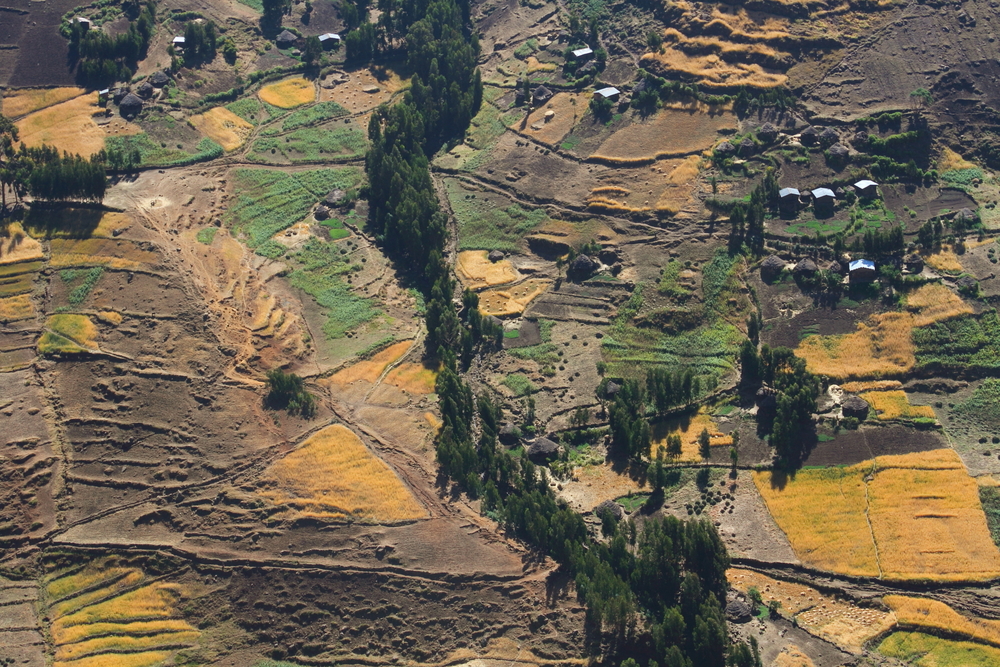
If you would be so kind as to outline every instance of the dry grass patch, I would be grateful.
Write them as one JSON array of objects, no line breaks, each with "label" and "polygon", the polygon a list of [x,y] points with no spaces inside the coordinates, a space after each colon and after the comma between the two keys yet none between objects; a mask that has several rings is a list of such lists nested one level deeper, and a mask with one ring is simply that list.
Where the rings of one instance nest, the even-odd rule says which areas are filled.
[{"label": "dry grass patch", "polygon": [[488,251],[463,251],[458,254],[456,270],[464,285],[470,289],[477,290],[513,282],[521,276],[508,259],[493,262],[488,259]]},{"label": "dry grass patch", "polygon": [[657,423],[654,427],[652,450],[655,456],[658,447],[666,447],[666,441],[668,436],[676,434],[681,436],[682,454],[675,460],[690,461],[701,461],[698,438],[703,430],[708,430],[710,437],[710,446],[732,446],[732,436],[721,433],[704,406],[693,416],[687,416]]},{"label": "dry grass patch", "polygon": [[291,506],[309,516],[339,519],[351,518],[380,523],[406,521],[424,518],[426,513],[409,490],[386,464],[372,453],[351,430],[341,425],[334,425],[323,429],[309,438],[297,449],[275,463],[264,473],[264,479],[270,481],[275,487],[260,494],[275,504]]},{"label": "dry grass patch", "polygon": [[149,265],[158,263],[160,258],[156,252],[141,249],[131,242],[111,239],[92,238],[83,240],[61,239],[52,239],[51,244],[51,253],[50,264],[55,268],[79,266],[103,266],[114,269],[136,269],[145,264]]},{"label": "dry grass patch", "polygon": [[852,393],[861,393],[867,391],[887,391],[901,389],[903,386],[901,382],[896,380],[876,380],[874,381],[855,381],[842,384],[841,387],[845,392]]},{"label": "dry grass patch", "polygon": [[925,261],[928,266],[938,271],[951,274],[957,274],[964,271],[957,255],[949,245],[942,245],[939,252],[925,256]]},{"label": "dry grass patch", "polygon": [[232,151],[243,145],[253,129],[253,125],[226,108],[216,107],[205,113],[193,116],[188,120],[204,135],[215,141],[222,146],[225,151]]},{"label": "dry grass patch", "polygon": [[924,285],[906,296],[906,304],[907,310],[914,311],[914,326],[920,327],[962,315],[973,313],[973,308],[960,297],[944,285],[934,283]]},{"label": "dry grass patch", "polygon": [[718,131],[737,129],[737,119],[728,106],[711,107],[698,103],[694,103],[686,108],[664,108],[647,121],[635,123],[615,132],[595,151],[591,158],[620,165],[645,162],[664,157],[688,155],[711,147],[718,138]]},{"label": "dry grass patch", "polygon": [[[370,69],[350,71],[348,81],[331,88],[320,87],[320,101],[335,101],[352,114],[360,113],[374,109],[381,104],[390,102],[395,94],[408,86],[408,79],[403,79],[392,70],[383,70],[377,78]],[[367,128],[368,118],[364,117],[351,121],[363,128]],[[370,86],[378,86],[378,92],[365,92],[364,89]]]},{"label": "dry grass patch", "polygon": [[542,294],[551,285],[553,281],[542,279],[530,279],[516,285],[500,289],[486,290],[480,294],[480,311],[484,314],[498,317],[519,314],[523,312],[530,302]]},{"label": "dry grass patch", "polygon": [[959,613],[946,604],[934,600],[897,595],[889,595],[882,599],[894,612],[900,625],[913,628],[937,630],[1000,647],[1000,621],[965,616]]},{"label": "dry grass patch", "polygon": [[12,90],[3,96],[0,112],[9,119],[16,120],[28,114],[72,99],[82,95],[86,92],[84,88],[74,87],[58,87],[56,88],[29,88]]},{"label": "dry grass patch", "polygon": [[261,100],[278,108],[289,109],[316,101],[316,90],[314,84],[302,77],[295,77],[264,86],[258,94]]},{"label": "dry grass patch", "polygon": [[157,621],[143,621],[120,623],[95,623],[65,627],[61,629],[56,640],[60,645],[73,643],[96,637],[102,637],[110,635],[143,636],[183,632],[189,632],[192,626],[184,620],[159,620]]},{"label": "dry grass patch", "polygon": [[872,406],[880,420],[889,420],[904,419],[909,420],[921,418],[928,419],[937,418],[932,407],[928,406],[917,406],[911,405],[905,392],[901,390],[893,391],[874,391],[865,393],[861,396]]},{"label": "dry grass patch", "polygon": [[[573,128],[588,109],[588,101],[582,94],[561,92],[557,94],[546,104],[530,111],[528,115],[511,123],[510,127],[543,143],[552,146],[558,144]],[[545,116],[550,110],[555,114],[546,123]]]},{"label": "dry grass patch", "polygon": [[978,165],[963,158],[960,154],[945,146],[941,152],[938,162],[938,171],[943,173],[948,171],[964,169],[978,168]]},{"label": "dry grass patch", "polygon": [[19,222],[13,222],[7,226],[3,236],[0,236],[0,265],[29,261],[42,258],[44,255],[41,243],[27,235]]},{"label": "dry grass patch", "polygon": [[78,353],[98,349],[97,341],[97,328],[87,316],[70,314],[59,314],[50,316],[45,325],[46,330],[37,343],[38,352],[42,354],[65,353]]},{"label": "dry grass patch", "polygon": [[837,379],[860,379],[903,374],[912,369],[915,363],[915,348],[912,340],[913,314],[892,312],[872,316],[867,322],[858,324],[858,331],[852,334],[828,336],[810,336],[804,339],[796,349],[795,354],[806,361],[808,369],[813,373]]},{"label": "dry grass patch", "polygon": [[783,648],[779,654],[775,657],[774,663],[774,667],[815,667],[815,663],[796,645],[789,644]]},{"label": "dry grass patch", "polygon": [[71,663],[55,662],[53,667],[151,667],[167,660],[173,655],[173,651],[149,651],[138,653],[124,653],[120,654],[108,653],[75,660]]},{"label": "dry grass patch", "polygon": [[413,341],[403,341],[394,344],[376,354],[370,359],[361,361],[339,371],[330,377],[326,382],[342,388],[354,382],[361,380],[374,384],[389,365],[401,358],[411,347]]},{"label": "dry grass patch", "polygon": [[[741,85],[754,88],[774,88],[784,84],[788,77],[783,74],[767,72],[761,65],[747,62],[727,62],[717,54],[699,55],[689,55],[678,48],[671,46],[665,46],[662,53],[647,53],[640,59],[641,66],[661,74],[673,73],[696,78],[701,86],[708,88],[732,87]],[[737,50],[747,54],[754,53],[763,49],[769,52],[774,51],[760,45],[733,45],[746,47]]]},{"label": "dry grass patch", "polygon": [[151,649],[181,647],[190,645],[198,639],[200,632],[193,630],[163,633],[135,637],[125,636],[113,636],[97,637],[70,644],[58,646],[55,655],[55,660],[57,664],[62,661],[71,661],[96,654],[113,653],[133,653]]},{"label": "dry grass patch", "polygon": [[412,394],[427,394],[434,393],[437,375],[437,371],[418,363],[403,363],[391,370],[385,377],[385,383],[392,385]]},{"label": "dry grass patch", "polygon": [[551,72],[556,70],[556,63],[542,63],[534,56],[529,56],[526,60],[526,67],[525,74],[531,74],[537,72]]},{"label": "dry grass patch", "polygon": [[[150,620],[160,618],[169,618],[176,615],[175,604],[183,593],[183,588],[177,585],[164,583],[154,583],[122,594],[107,600],[86,606],[74,613],[57,619],[53,626],[58,625],[62,628],[93,623],[122,622],[138,619]],[[105,590],[105,596],[110,592]]]},{"label": "dry grass patch", "polygon": [[893,613],[858,606],[821,593],[816,589],[800,584],[775,579],[751,570],[733,568],[726,572],[730,585],[746,594],[751,587],[757,588],[765,605],[774,599],[781,603],[781,614],[794,616],[799,627],[834,644],[840,648],[855,655],[863,653],[865,643],[894,627],[896,619]]},{"label": "dry grass patch", "polygon": [[96,315],[101,321],[114,326],[120,325],[123,320],[123,316],[119,313],[114,311],[101,311],[96,313]]},{"label": "dry grass patch", "polygon": [[35,310],[29,294],[15,296],[6,298],[0,298],[0,322],[11,322],[33,318],[35,315]]},{"label": "dry grass patch", "polygon": [[754,480],[778,525],[786,533],[795,552],[805,564],[836,572],[858,576],[880,576],[893,580],[966,581],[992,579],[1000,574],[1000,553],[992,541],[980,502],[977,482],[969,476],[954,450],[945,449],[904,455],[882,457],[849,467],[799,470],[792,480],[774,472],[754,472]]},{"label": "dry grass patch", "polygon": [[16,123],[20,133],[20,140],[30,147],[34,147],[46,144],[68,152],[87,157],[103,149],[106,133],[94,120],[93,115],[105,112],[97,105],[98,97],[97,92],[92,92],[29,114]]}]

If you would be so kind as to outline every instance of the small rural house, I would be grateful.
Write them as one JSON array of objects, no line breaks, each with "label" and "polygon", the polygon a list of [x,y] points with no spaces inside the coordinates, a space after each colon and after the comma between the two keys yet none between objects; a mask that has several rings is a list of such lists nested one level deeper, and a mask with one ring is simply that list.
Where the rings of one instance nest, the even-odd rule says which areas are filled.
[{"label": "small rural house", "polygon": [[283,30],[276,38],[276,44],[280,49],[291,48],[294,46],[298,38],[295,34],[287,30]]},{"label": "small rural house", "polygon": [[106,88],[98,91],[98,99],[100,104],[106,104],[110,97],[110,89]]},{"label": "small rural house", "polygon": [[91,20],[87,18],[78,16],[73,19],[73,23],[77,24],[83,31],[87,31],[91,28],[92,24]]},{"label": "small rural house", "polygon": [[799,205],[800,191],[795,188],[787,187],[779,190],[779,206],[783,212],[793,212],[797,211]]},{"label": "small rural house", "polygon": [[341,39],[338,33],[326,33],[319,36],[318,38],[324,50],[328,50],[340,43]]},{"label": "small rural house", "polygon": [[554,95],[551,90],[541,84],[540,86],[536,87],[532,93],[532,101],[535,106],[539,106],[548,102]]},{"label": "small rural house", "polygon": [[621,92],[615,87],[606,87],[596,91],[593,96],[606,99],[613,101],[618,101]]},{"label": "small rural house", "polygon": [[865,259],[858,259],[850,262],[849,267],[849,275],[851,283],[858,282],[873,282],[877,276],[875,263],[871,260]]},{"label": "small rural house", "polygon": [[818,188],[811,191],[814,207],[817,212],[832,212],[836,201],[836,197],[834,192],[827,188]]},{"label": "small rural house", "polygon": [[867,179],[863,179],[855,183],[853,187],[857,195],[862,198],[874,198],[878,196],[877,187],[878,189],[878,184],[873,181]]},{"label": "small rural house", "polygon": [[184,48],[186,40],[184,36],[175,36],[172,40],[172,46],[177,47]]},{"label": "small rural house", "polygon": [[580,61],[587,60],[593,57],[593,50],[588,47],[578,49],[574,50],[571,53],[573,60]]}]

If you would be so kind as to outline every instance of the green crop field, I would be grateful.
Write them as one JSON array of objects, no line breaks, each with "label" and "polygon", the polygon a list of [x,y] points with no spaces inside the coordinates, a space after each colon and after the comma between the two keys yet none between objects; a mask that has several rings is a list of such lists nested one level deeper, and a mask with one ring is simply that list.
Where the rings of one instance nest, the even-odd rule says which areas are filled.
[{"label": "green crop field", "polygon": [[293,262],[297,267],[289,277],[291,284],[307,293],[326,310],[327,320],[323,327],[324,333],[328,338],[339,338],[358,326],[375,318],[380,313],[371,300],[356,295],[341,277],[354,269],[337,244],[327,243],[314,238],[308,241],[304,248],[293,256]]},{"label": "green crop field", "polygon": [[492,200],[483,198],[481,194],[467,191],[455,180],[450,179],[445,181],[450,205],[458,223],[459,250],[495,250],[512,251],[516,250],[518,242],[548,218],[544,209],[526,209],[516,204],[501,208]]},{"label": "green crop field", "polygon": [[313,127],[302,127],[285,135],[260,138],[254,142],[251,153],[247,156],[254,162],[271,163],[286,160],[294,163],[341,159],[352,159],[364,156],[367,146],[367,138],[365,132],[353,125],[333,124]]}]

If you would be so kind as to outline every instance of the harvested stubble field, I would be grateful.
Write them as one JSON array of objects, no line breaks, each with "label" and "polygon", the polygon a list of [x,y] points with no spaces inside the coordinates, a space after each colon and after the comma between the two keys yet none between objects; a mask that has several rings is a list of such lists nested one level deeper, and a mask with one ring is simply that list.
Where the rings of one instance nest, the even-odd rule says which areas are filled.
[{"label": "harvested stubble field", "polygon": [[834,644],[840,648],[855,655],[861,655],[865,643],[894,628],[897,619],[893,613],[871,608],[863,608],[822,593],[812,587],[772,578],[752,570],[734,568],[727,571],[727,578],[733,587],[746,595],[752,586],[759,591],[764,605],[775,599],[781,604],[780,613],[794,617],[799,627]]},{"label": "harvested stubble field", "polygon": [[907,664],[916,667],[994,667],[1000,663],[1000,649],[969,642],[954,641],[918,632],[896,632],[885,639],[878,647],[879,652],[890,657],[902,660]]},{"label": "harvested stubble field", "polygon": [[[739,86],[762,89],[779,87],[787,81],[787,76],[766,71],[760,64],[746,62],[728,62],[716,54],[692,55],[672,46],[665,46],[661,52],[644,54],[641,59],[641,66],[662,75],[679,74],[685,78],[694,78],[700,86],[710,89],[715,88],[723,88],[728,89]],[[741,45],[749,52],[754,46]]]},{"label": "harvested stubble field", "polygon": [[44,253],[40,242],[25,234],[21,223],[15,222],[7,225],[5,233],[8,238],[0,237],[0,265],[10,264],[29,261],[42,258]]},{"label": "harvested stubble field", "polygon": [[879,420],[892,420],[901,419],[905,420],[922,419],[935,419],[935,414],[933,408],[929,406],[917,406],[911,405],[905,392],[900,390],[893,391],[871,391],[861,395],[872,407],[876,412]]},{"label": "harvested stubble field", "polygon": [[653,453],[662,448],[666,457],[666,441],[668,436],[677,434],[681,436],[682,454],[674,459],[680,461],[701,461],[700,448],[698,441],[699,436],[703,430],[708,430],[710,437],[710,447],[728,447],[732,445],[732,436],[724,434],[719,430],[711,415],[703,406],[696,414],[659,422],[653,425]]},{"label": "harvested stubble field", "polygon": [[946,604],[935,600],[897,595],[889,595],[882,599],[893,610],[900,626],[919,630],[942,631],[949,636],[959,636],[974,641],[1000,647],[1000,621],[966,616],[959,613]]},{"label": "harvested stubble field", "polygon": [[737,118],[728,107],[713,107],[694,101],[688,106],[672,106],[663,109],[650,119],[629,125],[611,135],[589,158],[616,165],[628,165],[647,162],[664,157],[682,156],[700,152],[712,146],[717,140],[720,131],[737,129]]},{"label": "harvested stubble field", "polygon": [[140,568],[117,565],[113,558],[89,562],[81,571],[62,576],[58,575],[45,586],[46,598],[50,600],[49,615],[53,617],[50,629],[56,648],[54,666],[59,667],[122,665],[135,666],[152,664],[168,659],[179,649],[194,645],[202,633],[178,616],[177,604],[187,593],[180,585],[159,582],[143,585],[148,579]]},{"label": "harvested stubble field", "polygon": [[437,371],[419,363],[403,363],[390,371],[385,378],[385,383],[392,385],[412,394],[429,394],[434,392],[437,375]]},{"label": "harvested stubble field", "polygon": [[11,322],[28,319],[34,317],[35,311],[30,295],[24,294],[16,296],[4,298],[0,298],[0,322]]},{"label": "harvested stubble field", "polygon": [[[526,116],[516,117],[508,122],[508,126],[549,146],[555,146],[566,136],[579,121],[587,110],[588,101],[582,94],[561,92],[555,95],[548,103],[529,112]],[[546,121],[546,114],[550,111],[554,113],[550,120]]]},{"label": "harvested stubble field", "polygon": [[519,278],[519,274],[508,259],[493,262],[489,260],[487,251],[463,251],[458,254],[456,265],[457,273],[469,289],[477,290],[513,282]]},{"label": "harvested stubble field", "polygon": [[265,473],[263,479],[272,484],[261,495],[276,505],[286,505],[305,516],[332,519],[352,519],[375,523],[393,523],[424,518],[427,513],[410,491],[387,465],[370,451],[352,431],[340,424],[324,428],[309,438],[297,449],[275,463]]},{"label": "harvested stubble field", "polygon": [[[332,101],[337,103],[353,115],[371,110],[391,100],[394,94],[408,87],[409,79],[402,79],[395,71],[372,69],[356,70],[349,73],[347,81],[328,89],[321,81],[320,101]],[[365,92],[371,85],[378,88],[378,92]]]},{"label": "harvested stubble field", "polygon": [[314,84],[300,76],[264,86],[258,94],[263,102],[282,109],[290,109],[316,100],[316,90]]},{"label": "harvested stubble field", "polygon": [[961,263],[958,256],[950,246],[946,245],[942,245],[940,251],[925,256],[925,261],[927,265],[936,270],[948,274],[958,274],[963,272],[964,268]]},{"label": "harvested stubble field", "polygon": [[222,146],[225,151],[232,151],[242,146],[253,129],[253,125],[225,107],[216,107],[205,113],[192,116],[189,120],[200,132]]},{"label": "harvested stubble field", "polygon": [[892,580],[973,581],[990,579],[1000,575],[1000,553],[992,541],[979,498],[978,487],[953,450],[945,449],[904,455],[879,457],[872,461],[845,467],[799,470],[792,479],[775,472],[754,472],[754,482],[779,526],[786,533],[797,555],[807,564],[822,569],[855,576],[879,576]]},{"label": "harvested stubble field", "polygon": [[160,261],[159,255],[152,251],[143,249],[129,241],[93,238],[80,240],[64,239],[53,239],[50,243],[51,252],[50,265],[55,268],[83,266],[102,266],[114,269],[135,269],[156,264]]},{"label": "harvested stubble field", "polygon": [[[30,147],[34,147],[46,144],[71,153],[87,157],[104,149],[107,132],[95,122],[94,116],[105,112],[98,104],[97,92],[91,92],[31,113],[15,123],[20,131],[20,140]],[[118,128],[118,134],[135,134],[142,130],[136,125],[128,123]]]},{"label": "harvested stubble field", "polygon": [[480,293],[480,310],[483,314],[499,317],[515,315],[522,313],[532,301],[543,293],[553,282],[549,280],[532,278],[512,286],[486,290]]}]

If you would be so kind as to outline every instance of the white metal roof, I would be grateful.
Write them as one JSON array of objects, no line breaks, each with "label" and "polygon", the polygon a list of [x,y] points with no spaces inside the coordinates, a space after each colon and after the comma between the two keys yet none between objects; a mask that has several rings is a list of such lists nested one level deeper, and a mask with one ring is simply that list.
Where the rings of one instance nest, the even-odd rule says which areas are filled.
[{"label": "white metal roof", "polygon": [[319,41],[324,41],[331,40],[338,41],[341,39],[339,34],[333,33],[326,33],[319,36]]},{"label": "white metal roof", "polygon": [[579,56],[589,55],[593,54],[593,50],[587,46],[583,48],[572,51],[572,55],[575,57],[581,57]]},{"label": "white metal roof", "polygon": [[175,36],[172,41],[175,44],[184,44],[186,40],[184,36]]},{"label": "white metal roof", "polygon": [[853,271],[857,269],[866,269],[875,270],[875,264],[872,260],[864,259],[860,259],[849,262],[849,270]]},{"label": "white metal roof", "polygon": [[606,98],[616,95],[620,95],[620,91],[614,87],[607,87],[602,89],[595,91],[595,95],[599,95]]},{"label": "white metal roof", "polygon": [[828,197],[835,198],[835,193],[831,190],[827,188],[818,188],[811,191],[812,196],[818,199]]},{"label": "white metal roof", "polygon": [[793,195],[797,197],[800,195],[800,192],[797,188],[788,187],[783,189],[779,190],[779,197],[783,198],[790,195]]},{"label": "white metal roof", "polygon": [[855,183],[853,187],[860,189],[866,189],[872,186],[876,186],[879,185],[875,182],[867,179],[863,179]]}]

